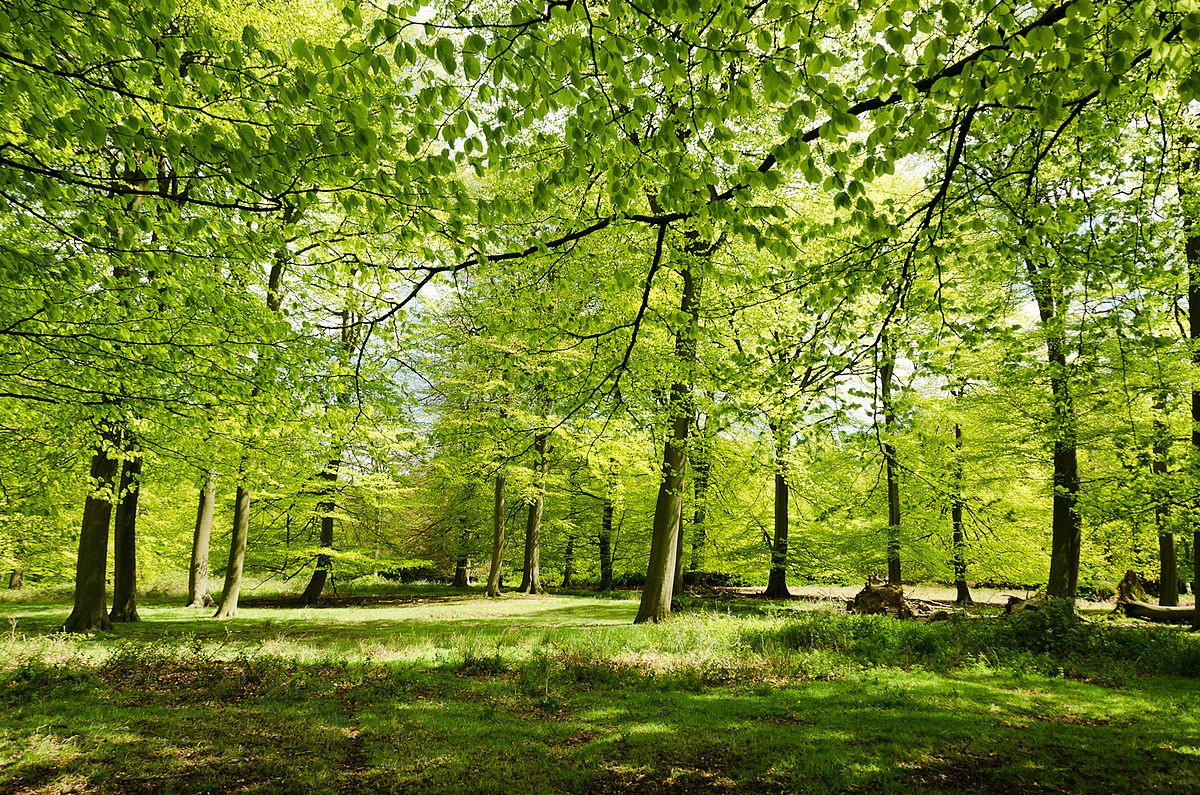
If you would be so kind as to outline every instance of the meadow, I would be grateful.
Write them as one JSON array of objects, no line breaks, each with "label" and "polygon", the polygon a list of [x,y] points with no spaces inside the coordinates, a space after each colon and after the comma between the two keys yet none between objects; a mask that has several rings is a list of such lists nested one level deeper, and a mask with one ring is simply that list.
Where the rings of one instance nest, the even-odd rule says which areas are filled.
[{"label": "meadow", "polygon": [[340,600],[345,606],[297,609],[277,599],[248,598],[238,619],[218,622],[168,596],[142,600],[140,622],[120,625],[114,633],[78,636],[56,633],[70,603],[47,593],[0,603],[0,793],[119,792],[734,792],[1200,792],[1200,637],[1176,627],[1138,626],[1092,614],[1080,621],[1058,610],[1007,618],[985,608],[933,624],[844,615],[836,603],[686,600],[684,611],[661,625],[632,625],[636,600],[571,593],[486,599],[481,592],[407,585]]}]

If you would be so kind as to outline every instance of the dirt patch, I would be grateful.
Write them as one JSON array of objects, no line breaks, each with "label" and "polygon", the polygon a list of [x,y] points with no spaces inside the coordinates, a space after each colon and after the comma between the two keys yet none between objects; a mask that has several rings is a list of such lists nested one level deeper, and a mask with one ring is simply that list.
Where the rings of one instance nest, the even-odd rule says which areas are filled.
[{"label": "dirt patch", "polygon": [[[479,593],[469,592],[461,594],[391,595],[343,596],[323,594],[315,607],[320,608],[333,608],[379,606],[402,606],[429,603],[446,603],[478,599]],[[239,607],[273,609],[300,608],[299,596],[245,597],[239,599]]]}]

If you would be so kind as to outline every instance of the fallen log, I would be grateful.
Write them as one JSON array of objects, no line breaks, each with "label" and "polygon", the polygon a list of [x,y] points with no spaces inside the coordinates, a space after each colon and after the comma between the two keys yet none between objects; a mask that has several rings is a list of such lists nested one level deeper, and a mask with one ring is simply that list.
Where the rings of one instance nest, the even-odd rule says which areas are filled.
[{"label": "fallen log", "polygon": [[1157,623],[1179,624],[1192,622],[1195,614],[1195,606],[1162,606],[1139,601],[1120,601],[1117,606],[1122,609],[1126,617],[1137,618]]}]

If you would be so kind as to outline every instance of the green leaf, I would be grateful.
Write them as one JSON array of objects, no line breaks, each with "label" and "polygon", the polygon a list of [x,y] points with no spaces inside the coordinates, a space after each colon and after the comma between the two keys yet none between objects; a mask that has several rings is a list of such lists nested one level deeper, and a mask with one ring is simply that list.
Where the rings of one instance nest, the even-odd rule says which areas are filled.
[{"label": "green leaf", "polygon": [[313,59],[307,43],[304,39],[296,39],[291,42],[290,51],[295,57],[308,63],[312,63]]}]

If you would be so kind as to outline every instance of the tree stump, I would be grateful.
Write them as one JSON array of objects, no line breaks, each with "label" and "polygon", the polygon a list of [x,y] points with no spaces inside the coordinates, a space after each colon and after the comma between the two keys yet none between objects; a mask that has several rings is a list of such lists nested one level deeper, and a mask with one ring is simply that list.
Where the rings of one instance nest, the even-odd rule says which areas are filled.
[{"label": "tree stump", "polygon": [[889,585],[873,586],[868,582],[847,606],[849,612],[864,615],[888,615],[903,619],[912,619],[914,614],[911,608],[905,600],[902,587]]},{"label": "tree stump", "polygon": [[1132,602],[1147,602],[1147,595],[1140,577],[1133,570],[1127,570],[1125,575],[1117,587],[1118,598],[1117,599],[1118,605],[1123,603]]}]

